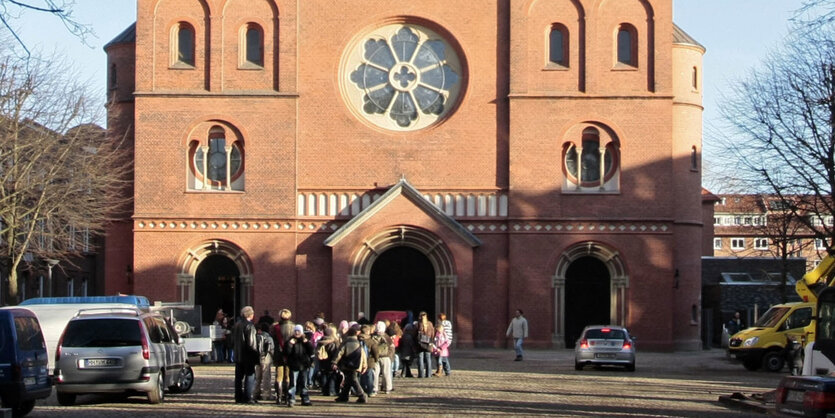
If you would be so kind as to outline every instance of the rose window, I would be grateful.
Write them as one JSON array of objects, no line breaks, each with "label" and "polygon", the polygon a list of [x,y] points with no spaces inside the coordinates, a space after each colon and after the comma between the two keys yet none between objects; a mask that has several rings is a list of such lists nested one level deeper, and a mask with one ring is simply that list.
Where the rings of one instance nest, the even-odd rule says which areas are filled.
[{"label": "rose window", "polygon": [[415,130],[430,126],[445,116],[456,102],[461,84],[461,64],[453,48],[435,33],[423,27],[399,24],[382,27],[362,37],[345,61],[343,71],[347,75],[346,96],[353,107],[361,116],[378,126],[394,130]]}]

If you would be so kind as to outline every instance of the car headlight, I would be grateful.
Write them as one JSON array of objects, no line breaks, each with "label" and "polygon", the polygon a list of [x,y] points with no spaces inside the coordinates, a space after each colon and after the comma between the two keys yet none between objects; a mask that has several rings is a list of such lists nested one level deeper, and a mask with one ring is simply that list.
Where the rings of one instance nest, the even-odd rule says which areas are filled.
[{"label": "car headlight", "polygon": [[753,346],[757,344],[759,340],[759,337],[752,337],[747,339],[746,339],[743,344],[743,346],[748,347]]}]

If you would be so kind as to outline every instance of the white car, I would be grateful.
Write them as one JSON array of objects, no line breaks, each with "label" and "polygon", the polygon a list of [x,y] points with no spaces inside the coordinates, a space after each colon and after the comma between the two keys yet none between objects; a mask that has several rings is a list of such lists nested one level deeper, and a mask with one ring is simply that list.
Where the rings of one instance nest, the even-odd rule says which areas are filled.
[{"label": "white car", "polygon": [[623,366],[629,371],[635,371],[635,337],[630,335],[625,327],[609,325],[593,325],[585,327],[575,346],[575,370],[582,370],[585,365],[612,365]]}]

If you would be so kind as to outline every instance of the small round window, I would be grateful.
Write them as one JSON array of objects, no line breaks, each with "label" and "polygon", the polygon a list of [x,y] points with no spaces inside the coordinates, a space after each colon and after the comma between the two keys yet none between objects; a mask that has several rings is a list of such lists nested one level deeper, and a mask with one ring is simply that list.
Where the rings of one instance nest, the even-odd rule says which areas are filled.
[{"label": "small round window", "polygon": [[346,99],[355,112],[376,126],[392,130],[416,130],[432,125],[446,116],[456,103],[462,84],[462,65],[454,49],[438,34],[424,27],[408,24],[395,24],[382,27],[361,36],[343,60],[342,73],[343,90]]}]

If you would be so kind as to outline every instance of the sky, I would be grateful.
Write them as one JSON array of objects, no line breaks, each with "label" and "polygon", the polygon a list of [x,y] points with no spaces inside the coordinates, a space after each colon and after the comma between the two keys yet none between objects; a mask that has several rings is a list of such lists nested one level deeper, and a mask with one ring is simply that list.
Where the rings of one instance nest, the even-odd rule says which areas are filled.
[{"label": "sky", "polygon": [[[722,134],[718,130],[722,123],[718,109],[730,84],[743,78],[762,61],[768,51],[778,48],[788,32],[788,21],[804,0],[674,0],[674,22],[707,48],[703,63],[704,107],[704,144],[706,161],[710,160],[710,139]],[[70,35],[57,19],[41,13],[27,13],[18,19],[21,37],[31,50],[50,54],[54,51],[62,53],[81,75],[92,83],[94,92],[104,95],[106,80],[106,57],[102,47],[136,20],[136,0],[76,0],[72,15],[78,21],[91,24],[96,36],[88,38],[86,46],[77,38]]]}]

